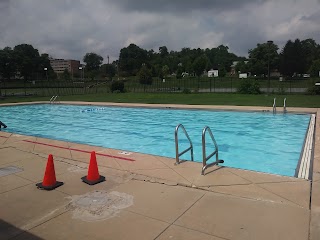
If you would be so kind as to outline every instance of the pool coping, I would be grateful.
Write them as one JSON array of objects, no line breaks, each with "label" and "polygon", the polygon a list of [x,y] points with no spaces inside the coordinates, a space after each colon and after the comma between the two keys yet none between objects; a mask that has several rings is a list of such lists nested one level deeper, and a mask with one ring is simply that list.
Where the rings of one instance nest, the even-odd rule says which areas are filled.
[{"label": "pool coping", "polygon": [[[28,105],[37,104],[54,104],[52,105],[60,104],[71,105],[94,106],[104,106],[127,107],[138,107],[153,108],[166,109],[170,108],[175,109],[184,109],[205,110],[210,110],[233,111],[258,112],[273,112],[273,107],[257,106],[242,106],[220,105],[195,105],[173,104],[156,104],[134,103],[126,103],[104,102],[96,102],[74,101],[62,101],[58,103],[51,103],[48,101],[36,101],[34,102],[8,103],[4,103],[0,104],[0,106]],[[287,113],[316,114],[319,108],[307,108],[287,107],[286,110]],[[283,113],[283,111],[276,111],[279,113]]]},{"label": "pool coping", "polygon": [[[301,113],[316,114],[315,128],[314,131],[314,150],[312,166],[312,174],[310,194],[310,213],[311,217],[310,226],[310,239],[317,239],[320,235],[320,134],[319,136],[320,126],[317,120],[317,116],[320,116],[320,108],[287,108],[287,113]],[[230,106],[195,105],[167,104],[157,104],[123,103],[115,103],[93,102],[85,102],[63,101],[58,104],[65,104],[84,105],[91,106],[89,105],[102,106],[135,107],[160,108],[165,108],[190,109],[217,110],[222,110],[249,111],[265,111],[272,112],[272,107]],[[14,103],[4,104],[0,104],[0,106],[12,106],[16,105],[39,104],[49,104],[49,101],[43,101],[39,102]],[[200,167],[199,169],[199,175],[200,173]]]}]

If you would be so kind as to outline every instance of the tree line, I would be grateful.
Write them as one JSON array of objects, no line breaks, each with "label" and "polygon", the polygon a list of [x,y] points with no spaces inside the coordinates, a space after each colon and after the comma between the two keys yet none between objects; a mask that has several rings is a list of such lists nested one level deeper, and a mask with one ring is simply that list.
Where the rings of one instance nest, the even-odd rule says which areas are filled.
[{"label": "tree line", "polygon": [[306,39],[301,41],[297,39],[293,41],[289,39],[279,53],[279,49],[277,45],[270,41],[266,43],[258,44],[256,48],[249,50],[249,57],[246,62],[242,61],[237,64],[236,70],[242,72],[250,72],[253,74],[258,75],[267,74],[269,69],[278,70],[281,75],[287,77],[293,77],[309,73],[313,77],[319,77],[320,65],[320,45],[316,43],[313,39]]},{"label": "tree line", "polygon": [[[45,53],[40,55],[38,50],[31,45],[27,44],[21,44],[16,46],[12,49],[11,47],[5,47],[4,49],[0,49],[0,77],[9,80],[13,78],[20,77],[27,81],[35,78],[36,75],[39,78],[45,78],[47,74],[55,75],[51,67],[49,59],[49,55]],[[48,72],[45,72],[44,69],[47,69]]]},{"label": "tree line", "polygon": [[[150,84],[153,76],[163,78],[170,74],[174,74],[177,78],[181,78],[184,73],[200,76],[206,71],[213,69],[219,70],[219,76],[223,77],[229,73],[233,62],[237,62],[235,68],[237,72],[248,73],[259,76],[263,75],[266,76],[270,69],[277,70],[284,76],[291,77],[300,74],[308,73],[314,77],[318,77],[320,69],[320,46],[312,39],[301,40],[297,39],[293,41],[289,39],[284,47],[279,51],[279,47],[274,43],[270,41],[263,43],[258,43],[256,47],[248,51],[248,58],[242,57],[230,52],[227,46],[221,45],[215,48],[198,49],[183,48],[179,51],[169,51],[166,46],[159,47],[158,52],[144,49],[134,44],[125,47],[120,50],[119,59],[109,64],[103,64],[103,57],[95,53],[86,53],[83,59],[86,76],[92,78],[98,77],[111,78],[117,73],[122,77],[138,76],[141,83]],[[44,79],[48,74],[50,79],[56,78],[56,75],[51,67],[48,53],[39,54],[39,51],[29,44],[20,44],[13,48],[7,47],[0,49],[0,77],[4,79],[11,79],[19,76],[26,80],[30,80],[35,77]],[[65,72],[63,76],[67,79],[69,73]]]}]

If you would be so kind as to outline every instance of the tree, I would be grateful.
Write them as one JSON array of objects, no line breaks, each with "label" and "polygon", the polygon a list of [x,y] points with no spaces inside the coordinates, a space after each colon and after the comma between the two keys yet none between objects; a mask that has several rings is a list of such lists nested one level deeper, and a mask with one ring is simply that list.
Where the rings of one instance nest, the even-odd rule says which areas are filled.
[{"label": "tree", "polygon": [[227,73],[227,72],[223,66],[220,66],[218,70],[219,76],[221,77],[225,77]]},{"label": "tree", "polygon": [[227,46],[221,45],[216,48],[208,49],[205,50],[206,57],[207,56],[208,57],[210,61],[212,66],[209,67],[216,66],[218,66],[225,69],[225,71],[230,71],[230,67],[233,61],[240,60],[235,54],[227,52],[229,51],[229,48]]},{"label": "tree", "polygon": [[290,40],[288,41],[282,50],[280,54],[280,71],[283,75],[287,76],[291,76],[290,77],[294,75],[294,73],[303,73],[304,71],[303,56],[302,47],[301,43],[299,39],[297,39],[293,42]]},{"label": "tree", "polygon": [[301,40],[302,53],[304,62],[304,66],[303,73],[305,73],[308,71],[315,60],[319,59],[320,55],[320,46],[312,39],[306,39],[302,41]]},{"label": "tree", "polygon": [[112,78],[115,76],[116,70],[115,66],[112,64],[105,64],[105,72],[110,81],[112,81]]},{"label": "tree", "polygon": [[119,61],[120,65],[119,64],[121,72],[122,70],[122,75],[125,75],[130,76],[135,75],[139,72],[140,68],[143,63],[148,64],[149,60],[148,55],[150,55],[150,53],[134,44],[130,44],[127,48],[122,48],[120,51]]},{"label": "tree", "polygon": [[141,69],[140,70],[137,75],[138,75],[139,81],[142,84],[147,85],[151,85],[152,83],[152,75],[150,69],[148,69],[146,65],[142,65]]},{"label": "tree", "polygon": [[[50,63],[49,56],[48,54],[44,53],[40,55],[40,61],[38,67],[38,72],[41,73],[43,79],[46,79],[47,76],[47,74],[49,79],[56,79],[57,77],[56,73],[53,70]],[[47,69],[46,71],[44,70],[45,68]]]},{"label": "tree", "polygon": [[209,59],[205,56],[207,55],[202,55],[196,59],[195,60],[192,65],[196,75],[199,77],[203,74],[203,72],[206,68],[208,60]]},{"label": "tree", "polygon": [[32,77],[35,73],[39,71],[39,65],[41,61],[38,50],[32,47],[34,46],[27,44],[21,44],[14,47],[15,56],[17,65],[17,69],[20,74],[24,79],[26,81]]},{"label": "tree", "polygon": [[273,69],[278,69],[279,67],[279,56],[277,50],[278,50],[278,46],[276,44],[272,43],[265,43],[261,44],[257,44],[257,47],[253,49],[249,50],[249,61],[250,71],[252,74],[256,74],[259,75],[263,74],[267,75],[268,73],[268,69],[272,70]]},{"label": "tree", "polygon": [[123,93],[125,90],[124,82],[122,81],[117,80],[113,82],[112,83],[110,87],[110,89],[112,93],[117,92]]},{"label": "tree", "polygon": [[306,73],[310,69],[313,62],[319,58],[320,52],[320,46],[312,39],[308,39],[301,41],[297,38],[294,42],[290,40],[288,41],[282,50],[280,56],[280,72],[287,76],[293,76],[295,73],[300,74]]},{"label": "tree", "polygon": [[170,70],[168,66],[166,65],[165,64],[162,68],[162,73],[165,78],[169,73]]},{"label": "tree", "polygon": [[168,56],[169,52],[168,54],[168,50],[166,46],[161,46],[163,47],[159,47],[159,52],[161,57],[165,57]]},{"label": "tree", "polygon": [[179,66],[176,73],[176,77],[177,79],[181,79],[182,77],[183,70],[182,66]]},{"label": "tree", "polygon": [[309,70],[310,75],[313,77],[319,77],[320,69],[320,59],[314,61],[313,62]]},{"label": "tree", "polygon": [[86,54],[83,59],[83,60],[86,64],[86,70],[90,72],[91,71],[99,70],[100,66],[101,65],[103,61],[103,57],[95,53],[86,53]]},{"label": "tree", "polygon": [[249,70],[249,66],[248,62],[243,61],[239,61],[236,66],[236,72],[240,72],[239,71],[242,73],[247,73],[251,70]]},{"label": "tree", "polygon": [[16,75],[17,71],[17,66],[14,52],[10,47],[6,47],[2,50],[0,50],[0,76],[5,79],[9,80]]}]

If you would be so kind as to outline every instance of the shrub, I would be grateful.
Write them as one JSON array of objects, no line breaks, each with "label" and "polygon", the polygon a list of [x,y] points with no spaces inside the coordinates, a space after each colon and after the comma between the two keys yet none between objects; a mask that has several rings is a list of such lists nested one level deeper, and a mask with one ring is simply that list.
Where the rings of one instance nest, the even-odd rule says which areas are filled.
[{"label": "shrub", "polygon": [[307,90],[307,94],[312,95],[320,95],[320,86],[317,86],[313,85],[313,86],[308,88]]},{"label": "shrub", "polygon": [[152,85],[152,80],[153,82],[151,70],[149,69],[144,65],[143,65],[137,75],[139,79],[140,84],[148,85]]},{"label": "shrub", "polygon": [[286,91],[285,87],[281,85],[282,86],[279,86],[278,90],[278,94],[283,95],[287,92]]},{"label": "shrub", "polygon": [[110,87],[110,89],[112,93],[116,92],[120,92],[123,93],[124,91],[124,85],[123,81],[116,81],[112,82],[112,83]]},{"label": "shrub", "polygon": [[258,82],[254,80],[246,79],[242,79],[238,88],[238,92],[242,94],[259,94],[261,93],[260,88],[260,86]]},{"label": "shrub", "polygon": [[186,94],[190,94],[191,92],[191,90],[187,88],[183,89],[182,93]]}]

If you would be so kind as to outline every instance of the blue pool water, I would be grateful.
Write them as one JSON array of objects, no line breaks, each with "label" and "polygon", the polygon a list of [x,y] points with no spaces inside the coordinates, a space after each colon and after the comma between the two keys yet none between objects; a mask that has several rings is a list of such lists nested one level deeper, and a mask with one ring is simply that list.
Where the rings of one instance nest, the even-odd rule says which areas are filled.
[{"label": "blue pool water", "polygon": [[[175,158],[174,129],[180,122],[184,125],[193,142],[195,161],[202,162],[202,151],[201,140],[202,130],[206,125],[211,128],[219,147],[219,158],[225,160],[225,166],[290,176],[294,176],[302,148],[310,117],[309,115],[287,114],[277,114],[257,112],[238,112],[191,110],[133,108],[111,107],[89,107],[95,111],[86,111],[89,106],[57,105],[40,104],[42,105],[29,105],[6,107],[0,107],[0,119],[9,127],[4,131],[22,134],[105,147]],[[188,141],[180,130],[180,149],[182,150],[188,147]],[[209,155],[214,149],[208,134],[207,151]],[[190,154],[186,153],[182,158],[190,160]]]}]

